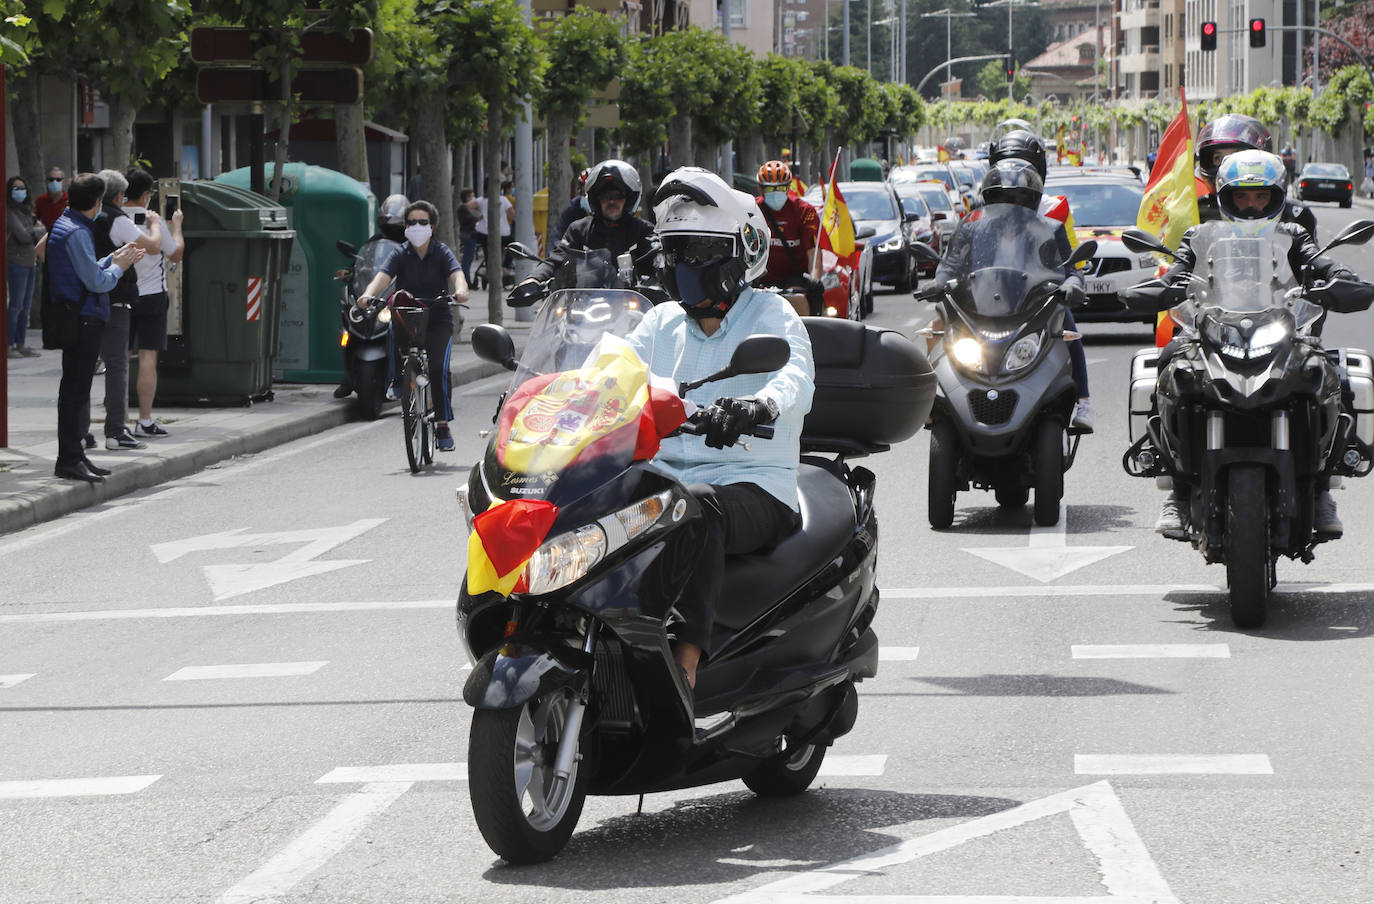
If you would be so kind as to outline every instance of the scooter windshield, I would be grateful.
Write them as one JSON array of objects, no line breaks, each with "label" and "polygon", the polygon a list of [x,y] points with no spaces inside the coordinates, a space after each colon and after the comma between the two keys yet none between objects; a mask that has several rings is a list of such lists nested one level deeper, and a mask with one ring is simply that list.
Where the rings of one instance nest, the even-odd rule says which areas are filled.
[{"label": "scooter windshield", "polygon": [[[375,238],[367,241],[359,250],[355,259],[352,286],[352,290],[355,298],[361,296],[378,271],[402,245],[397,242],[383,238]],[[392,286],[379,295],[384,300],[389,296]]]},{"label": "scooter windshield", "polygon": [[1048,290],[1058,286],[1064,279],[1061,256],[1054,228],[1036,212],[1018,205],[993,204],[975,211],[960,224],[936,273],[936,284],[946,289],[954,303],[964,310],[982,317],[996,318],[1012,316],[1039,305]]},{"label": "scooter windshield", "polygon": [[592,249],[584,251],[576,249],[570,249],[568,257],[555,275],[553,289],[586,288],[613,288],[620,289],[629,288],[626,280],[622,278],[608,250],[604,249]]},{"label": "scooter windshield", "polygon": [[[652,358],[652,337],[642,338],[633,346],[625,339],[652,306],[645,297],[633,291],[572,289],[552,293],[536,316],[528,342],[506,396],[488,451],[486,472],[493,498],[567,500],[577,498],[639,458],[648,458],[658,449],[654,420],[668,394],[652,389],[645,357]],[[670,398],[682,409],[674,392]]]},{"label": "scooter windshield", "polygon": [[[1288,260],[1290,241],[1287,236],[1274,233],[1247,236],[1233,223],[1214,221],[1201,225],[1190,241],[1196,260],[1188,286],[1188,297],[1199,309],[1216,308],[1233,313],[1256,313],[1271,309],[1309,306],[1307,302],[1287,296],[1288,291],[1298,285]],[[1296,310],[1298,323],[1304,319]]]}]

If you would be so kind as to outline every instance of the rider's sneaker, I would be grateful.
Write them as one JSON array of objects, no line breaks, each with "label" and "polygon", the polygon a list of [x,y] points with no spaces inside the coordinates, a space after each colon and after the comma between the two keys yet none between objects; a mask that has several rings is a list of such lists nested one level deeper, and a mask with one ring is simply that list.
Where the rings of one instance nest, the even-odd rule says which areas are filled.
[{"label": "rider's sneaker", "polygon": [[1094,413],[1090,398],[1085,397],[1078,399],[1072,418],[1071,427],[1081,433],[1092,433],[1094,428]]},{"label": "rider's sneaker", "polygon": [[389,401],[399,401],[399,394],[397,386],[393,383],[388,385],[385,392],[385,398]]},{"label": "rider's sneaker", "polygon": [[435,435],[437,447],[440,452],[450,452],[455,450],[455,444],[450,429],[447,425],[441,425],[436,428]]},{"label": "rider's sneaker", "polygon": [[1329,491],[1323,491],[1318,495],[1315,503],[1313,528],[1315,533],[1325,537],[1336,538],[1343,536],[1343,526],[1337,515],[1337,506],[1334,499]]},{"label": "rider's sneaker", "polygon": [[1175,492],[1171,492],[1164,502],[1154,529],[1156,533],[1168,535],[1174,533],[1181,533],[1184,529],[1184,522],[1183,513],[1186,500]]}]

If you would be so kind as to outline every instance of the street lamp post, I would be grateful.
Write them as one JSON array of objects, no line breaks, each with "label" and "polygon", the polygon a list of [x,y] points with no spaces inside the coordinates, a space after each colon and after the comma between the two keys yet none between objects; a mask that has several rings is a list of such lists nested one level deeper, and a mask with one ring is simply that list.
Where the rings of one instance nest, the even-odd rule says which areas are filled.
[{"label": "street lamp post", "polygon": [[940,10],[921,14],[923,18],[945,17],[947,24],[947,51],[946,84],[946,104],[952,103],[951,94],[952,71],[948,67],[952,57],[952,32],[951,21],[953,17],[967,18],[976,15],[971,12],[956,12],[947,7]]}]

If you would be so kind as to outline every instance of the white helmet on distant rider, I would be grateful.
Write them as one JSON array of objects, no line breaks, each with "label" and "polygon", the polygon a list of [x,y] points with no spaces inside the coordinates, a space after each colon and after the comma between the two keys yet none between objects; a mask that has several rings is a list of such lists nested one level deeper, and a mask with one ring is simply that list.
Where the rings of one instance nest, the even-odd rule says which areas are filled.
[{"label": "white helmet on distant rider", "polygon": [[376,217],[376,225],[379,233],[387,238],[400,242],[404,242],[404,221],[405,211],[409,204],[407,197],[403,194],[398,194],[389,195],[379,206]]},{"label": "white helmet on distant rider", "polygon": [[653,199],[663,263],[658,275],[670,294],[679,299],[688,315],[698,319],[723,318],[745,287],[766,270],[770,234],[753,197],[731,188],[717,174],[698,167],[683,167],[670,174],[660,185]]},{"label": "white helmet on distant rider", "polygon": [[1282,219],[1287,187],[1287,174],[1282,159],[1271,153],[1258,150],[1244,150],[1232,154],[1224,159],[1217,170],[1215,182],[1219,209],[1223,218],[1237,225],[1247,234],[1258,235],[1267,233]]}]

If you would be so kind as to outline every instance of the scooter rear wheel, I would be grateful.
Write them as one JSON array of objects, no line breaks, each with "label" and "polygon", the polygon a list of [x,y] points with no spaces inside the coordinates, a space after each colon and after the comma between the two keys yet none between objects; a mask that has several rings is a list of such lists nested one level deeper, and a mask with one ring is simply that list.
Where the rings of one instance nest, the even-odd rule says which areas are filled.
[{"label": "scooter rear wheel", "polygon": [[759,796],[785,796],[797,794],[807,789],[814,780],[822,765],[827,747],[809,744],[796,749],[790,749],[762,763],[751,773],[742,779],[747,787]]},{"label": "scooter rear wheel", "polygon": [[475,710],[470,729],[468,760],[469,787],[475,820],[486,842],[495,853],[513,865],[543,862],[557,855],[571,837],[584,805],[590,764],[575,757],[568,782],[557,780],[553,763],[566,724],[571,698],[564,691],[557,691],[531,700],[515,710]]}]

